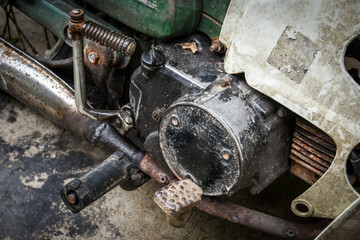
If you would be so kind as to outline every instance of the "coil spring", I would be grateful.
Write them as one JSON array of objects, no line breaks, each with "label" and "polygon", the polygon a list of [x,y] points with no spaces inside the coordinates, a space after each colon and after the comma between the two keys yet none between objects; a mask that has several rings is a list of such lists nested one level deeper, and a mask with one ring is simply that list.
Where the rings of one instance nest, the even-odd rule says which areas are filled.
[{"label": "coil spring", "polygon": [[134,39],[123,34],[115,32],[107,28],[93,22],[89,21],[82,26],[81,32],[84,37],[108,47],[109,48],[118,52],[123,55],[130,56],[134,53],[136,47],[136,43]]}]

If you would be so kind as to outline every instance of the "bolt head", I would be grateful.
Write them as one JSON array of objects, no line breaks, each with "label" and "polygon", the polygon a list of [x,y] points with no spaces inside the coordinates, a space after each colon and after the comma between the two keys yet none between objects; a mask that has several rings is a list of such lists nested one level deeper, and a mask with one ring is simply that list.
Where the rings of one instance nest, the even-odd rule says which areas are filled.
[{"label": "bolt head", "polygon": [[133,119],[130,117],[125,117],[124,121],[128,124],[132,124],[133,123]]},{"label": "bolt head", "polygon": [[152,112],[152,119],[156,122],[160,122],[162,118],[164,113],[163,112],[161,109],[158,108],[156,109]]},{"label": "bolt head", "polygon": [[91,52],[88,54],[88,58],[89,62],[94,64],[98,63],[99,58],[96,52]]},{"label": "bolt head", "polygon": [[279,110],[278,108],[277,115],[278,117],[282,118],[286,116],[286,113],[284,109],[280,108]]},{"label": "bolt head", "polygon": [[172,115],[171,120],[172,125],[177,126],[178,126],[180,121],[178,117],[177,116],[173,116]]},{"label": "bolt head", "polygon": [[78,9],[73,9],[72,12],[74,14],[79,14],[80,12],[80,10]]},{"label": "bolt head", "polygon": [[230,150],[224,149],[221,153],[222,158],[227,161],[228,160],[230,159],[231,155],[231,154]]},{"label": "bolt head", "polygon": [[230,84],[229,80],[225,77],[221,78],[219,82],[220,82],[220,86],[223,87],[229,86]]},{"label": "bolt head", "polygon": [[136,47],[136,42],[134,41],[135,42],[130,42],[130,43],[127,47],[125,53],[128,57],[129,56],[133,55],[134,51],[135,53]]}]

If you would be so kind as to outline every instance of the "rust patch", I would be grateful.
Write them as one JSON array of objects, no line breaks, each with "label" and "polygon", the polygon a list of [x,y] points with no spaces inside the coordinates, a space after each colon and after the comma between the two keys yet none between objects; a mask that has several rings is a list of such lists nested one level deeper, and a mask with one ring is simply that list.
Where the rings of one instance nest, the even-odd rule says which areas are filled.
[{"label": "rust patch", "polygon": [[301,83],[309,68],[313,62],[316,56],[317,51],[317,47],[315,43],[301,33],[296,31],[291,26],[287,26],[278,41],[276,46],[274,47],[267,60],[268,63],[275,67],[286,76],[296,83]]}]

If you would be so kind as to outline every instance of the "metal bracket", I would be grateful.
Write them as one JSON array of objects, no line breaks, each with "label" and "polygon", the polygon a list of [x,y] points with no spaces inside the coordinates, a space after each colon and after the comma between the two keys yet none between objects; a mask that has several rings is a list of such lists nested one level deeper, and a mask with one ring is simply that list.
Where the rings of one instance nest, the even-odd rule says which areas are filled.
[{"label": "metal bracket", "polygon": [[[85,70],[84,65],[83,38],[81,32],[82,27],[85,25],[84,18],[84,12],[80,9],[75,9],[70,12],[71,18],[69,22],[68,34],[72,41],[73,52],[74,74],[74,81],[75,99],[76,105],[80,113],[92,119],[103,120],[109,120],[123,136],[124,136],[133,125],[133,120],[131,115],[127,112],[123,110],[100,110],[92,108],[87,102],[86,97]],[[123,54],[129,55],[125,53],[130,53],[130,56],[134,52],[129,50]],[[135,48],[134,44],[127,46],[128,49],[130,47]],[[103,27],[101,28],[107,31],[111,31]],[[131,39],[128,41],[132,43]]]}]

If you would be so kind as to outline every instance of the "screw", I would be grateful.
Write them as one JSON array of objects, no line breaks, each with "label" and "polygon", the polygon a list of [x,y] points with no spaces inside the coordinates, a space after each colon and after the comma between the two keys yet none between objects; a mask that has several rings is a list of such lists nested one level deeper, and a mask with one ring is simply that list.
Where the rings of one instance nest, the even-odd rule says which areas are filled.
[{"label": "screw", "polygon": [[230,84],[229,80],[225,77],[224,77],[220,79],[220,86],[223,87],[229,86]]},{"label": "screw", "polygon": [[296,236],[296,234],[295,230],[291,229],[289,229],[286,233],[286,235],[290,238],[292,238]]},{"label": "screw", "polygon": [[223,158],[225,160],[229,160],[231,156],[231,152],[229,150],[225,149],[221,152],[222,159]]},{"label": "screw", "polygon": [[179,124],[179,120],[177,116],[172,116],[171,118],[171,122],[174,126],[178,126]]},{"label": "screw", "polygon": [[218,37],[216,37],[212,40],[211,44],[210,49],[211,52],[221,53],[224,53],[226,49],[224,45],[221,42]]},{"label": "screw", "polygon": [[124,119],[125,123],[128,124],[132,124],[133,123],[133,119],[130,117],[126,116]]},{"label": "screw", "polygon": [[161,176],[160,179],[160,183],[165,184],[167,183],[167,177],[165,176]]},{"label": "screw", "polygon": [[152,113],[152,119],[156,122],[160,122],[163,116],[163,111],[160,109],[159,108],[155,109]]},{"label": "screw", "polygon": [[72,192],[73,193],[69,193],[66,197],[67,201],[71,204],[74,205],[78,203],[78,199],[76,194]]},{"label": "screw", "polygon": [[99,58],[96,52],[90,52],[88,55],[88,60],[91,61],[89,62],[94,64],[98,63]]},{"label": "screw", "polygon": [[221,189],[223,193],[226,193],[227,191],[227,189],[224,185]]},{"label": "screw", "polygon": [[281,109],[278,109],[277,114],[278,117],[282,118],[286,116],[286,113],[284,109],[283,108],[279,108]]}]

